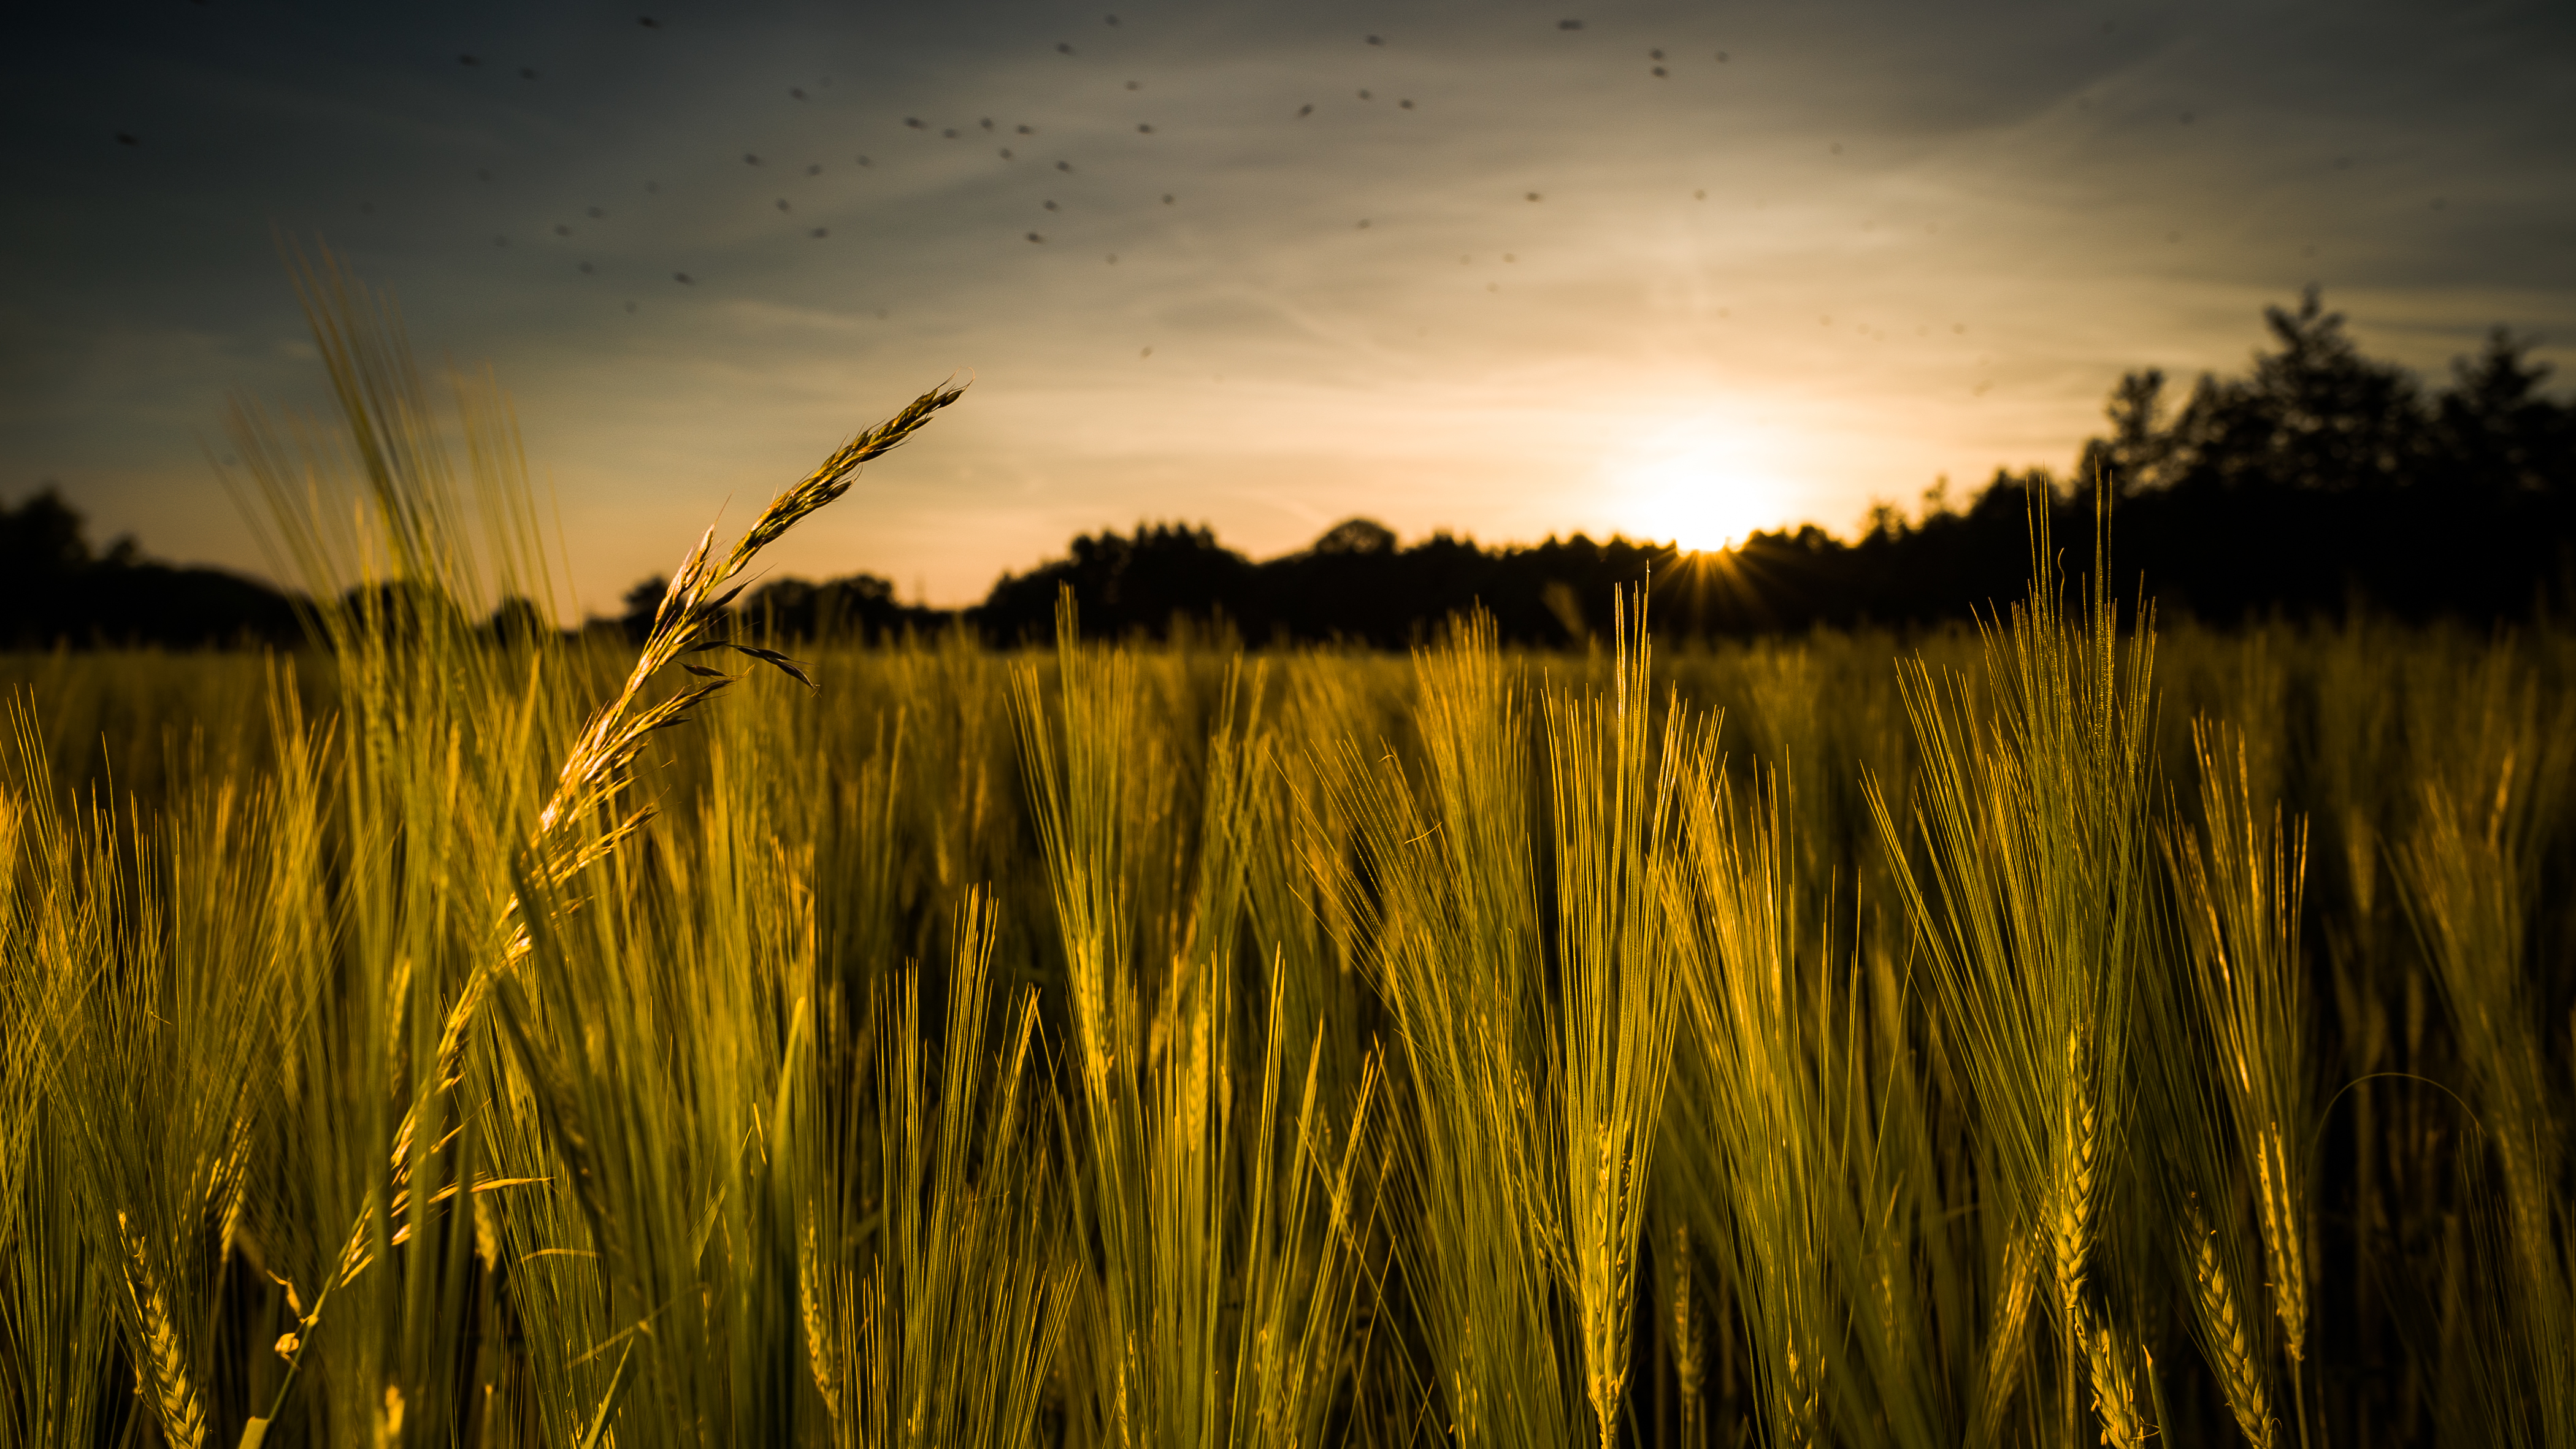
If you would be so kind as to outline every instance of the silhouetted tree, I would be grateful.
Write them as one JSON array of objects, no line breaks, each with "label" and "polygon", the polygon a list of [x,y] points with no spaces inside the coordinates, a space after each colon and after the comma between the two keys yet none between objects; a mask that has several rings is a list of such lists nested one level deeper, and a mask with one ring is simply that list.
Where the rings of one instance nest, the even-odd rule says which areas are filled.
[{"label": "silhouetted tree", "polygon": [[2153,368],[2123,375],[2104,411],[2112,424],[2111,437],[2088,440],[2080,456],[2076,476],[2080,479],[2111,478],[2123,495],[2171,483],[2168,467],[2175,441],[2164,428],[2163,403],[2164,372]]},{"label": "silhouetted tree", "polygon": [[102,553],[94,553],[85,536],[84,520],[50,484],[13,507],[0,504],[0,647],[155,645],[188,648],[254,642],[285,646],[300,640],[301,628],[291,599],[258,583],[220,570],[177,567],[143,559],[131,537],[120,537]]},{"label": "silhouetted tree", "polygon": [[2551,402],[2541,391],[2553,369],[2530,360],[2531,339],[2518,339],[2502,326],[2493,329],[2479,358],[2454,360],[2452,387],[2439,398],[2433,442],[2445,485],[2483,496],[2576,491],[2576,409]]},{"label": "silhouetted tree", "polygon": [[617,622],[630,644],[640,646],[649,634],[657,611],[668,590],[668,580],[660,575],[646,579],[631,588],[620,598],[624,608]]},{"label": "silhouetted tree", "polygon": [[1044,639],[1052,629],[1058,589],[1071,586],[1084,631],[1113,638],[1137,631],[1160,636],[1177,620],[1229,620],[1243,625],[1255,571],[1248,557],[1222,546],[1206,525],[1140,524],[1133,538],[1112,531],[1076,537],[1067,558],[1050,561],[1023,575],[1005,574],[971,616],[977,628],[995,642],[1012,643]]},{"label": "silhouetted tree", "polygon": [[540,608],[525,596],[511,595],[501,601],[481,628],[485,636],[495,642],[505,644],[526,644],[540,639],[552,632]]},{"label": "silhouetted tree", "polygon": [[2223,382],[2205,375],[2169,431],[2142,430],[2139,439],[2156,467],[2149,484],[2182,488],[2280,487],[2387,492],[2407,485],[2427,453],[2429,418],[2418,381],[2401,367],[2365,359],[2343,330],[2344,315],[2324,311],[2318,288],[2309,286],[2296,313],[2267,306],[2265,320],[2280,347],[2257,355],[2251,377]]},{"label": "silhouetted tree", "polygon": [[795,578],[780,579],[751,592],[739,607],[744,618],[778,634],[803,638],[852,637],[864,641],[896,636],[908,629],[923,633],[936,632],[954,616],[948,611],[900,603],[892,582],[872,574],[858,573],[817,583]]}]

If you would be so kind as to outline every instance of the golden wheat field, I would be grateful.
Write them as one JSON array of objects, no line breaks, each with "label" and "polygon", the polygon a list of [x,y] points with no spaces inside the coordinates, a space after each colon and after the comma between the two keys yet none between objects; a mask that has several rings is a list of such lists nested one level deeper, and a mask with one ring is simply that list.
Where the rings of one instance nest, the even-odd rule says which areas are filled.
[{"label": "golden wheat field", "polygon": [[756,553],[956,396],[934,390],[782,494],[743,537],[690,551],[642,650],[555,633],[495,641],[452,606],[537,577],[548,553],[489,407],[461,414],[477,447],[442,453],[383,317],[341,292],[315,306],[345,411],[338,438],[238,420],[282,554],[323,600],[302,653],[10,657],[0,800],[0,1436],[31,1446],[1412,1446],[2511,1445],[2576,1446],[2576,1266],[2567,1145],[2576,1113],[2576,636],[2278,625],[2229,634],[2171,628],[2038,536],[2030,596],[1981,630],[1664,647],[1634,614],[1582,656],[1511,653],[1472,617],[1412,657],[1061,639],[1052,651],[768,638],[721,606]]}]

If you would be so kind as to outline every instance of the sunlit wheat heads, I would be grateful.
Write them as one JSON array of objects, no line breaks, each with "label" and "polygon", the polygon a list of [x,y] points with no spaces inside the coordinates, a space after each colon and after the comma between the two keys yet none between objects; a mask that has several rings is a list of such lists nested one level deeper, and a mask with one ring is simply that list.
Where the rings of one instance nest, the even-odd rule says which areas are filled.
[{"label": "sunlit wheat heads", "polygon": [[1382,743],[1347,739],[1331,746],[1323,772],[1354,829],[1354,850],[1333,881],[1359,937],[1362,963],[1386,1001],[1399,1071],[1388,1112],[1400,1165],[1390,1186],[1395,1261],[1417,1311],[1445,1428],[1463,1445],[1511,1449],[1592,1437],[1576,1416],[1583,1390],[1566,1382],[1554,1329],[1556,1280],[1549,1244],[1567,1235],[1558,1211],[1560,1170],[1544,1151],[1551,1092],[1541,919],[1538,911],[1527,685],[1497,652],[1490,620],[1463,622],[1448,642],[1417,656],[1413,725],[1422,744],[1418,766],[1408,766]]},{"label": "sunlit wheat heads", "polygon": [[1617,610],[1612,685],[1600,693],[1551,687],[1543,696],[1554,870],[1558,989],[1551,993],[1559,1120],[1548,1124],[1562,1151],[1563,1237],[1554,1243],[1575,1307],[1583,1385],[1602,1449],[1616,1446],[1628,1372],[1630,1324],[1652,1164],[1680,1002],[1675,942],[1664,883],[1678,853],[1678,800],[1695,741],[1688,717],[1676,700],[1659,710],[1650,684],[1642,596]]},{"label": "sunlit wheat heads", "polygon": [[876,984],[870,1040],[847,1043],[865,1052],[847,1097],[799,1117],[796,1133],[806,1160],[797,1211],[797,1284],[804,1353],[835,1446],[971,1446],[975,1449],[1021,1449],[1037,1431],[1036,1407],[1075,1302],[1079,1269],[1069,1233],[1066,1186],[1050,1156],[1038,1052],[1036,994],[997,990],[991,972],[995,919],[989,901],[971,891],[956,912],[944,1022],[924,1023],[920,972],[892,972]]},{"label": "sunlit wheat heads", "polygon": [[2144,625],[2124,634],[2108,576],[2108,493],[2082,604],[2070,609],[2050,546],[2044,502],[2033,496],[2033,583],[2028,601],[1986,630],[1981,689],[1916,662],[1903,667],[1907,704],[1921,756],[1912,833],[1901,828],[1883,796],[1872,801],[1889,856],[1920,865],[1895,872],[1927,960],[1934,1001],[1998,1176],[1994,1201],[2045,1243],[2049,1306],[2059,1328],[2060,1436],[2073,1439],[2085,1373],[2081,1327],[2103,1200],[2129,1128],[2128,1052],[2131,991],[2148,943],[2153,638]]},{"label": "sunlit wheat heads", "polygon": [[2415,822],[2394,853],[2401,898],[2454,1027],[2463,1083],[2502,1181],[2504,1235],[2513,1272],[2505,1298],[2514,1347],[2498,1381],[2528,1435],[2554,1449],[2576,1444],[2576,1348],[2576,1256],[2565,1176],[2571,1119],[2570,1030],[2539,1018],[2540,978],[2532,969],[2543,900],[2540,863],[2565,839],[2576,742],[2576,708],[2545,701],[2535,680],[2500,650],[2467,677],[2448,704],[2455,716],[2442,749],[2418,775]]},{"label": "sunlit wheat heads", "polygon": [[1699,1117],[1712,1130],[1734,1279],[1760,1380],[1762,1418],[1774,1443],[1805,1446],[1827,1442],[1827,1374],[1837,1341],[1830,1258],[1839,1191],[1827,1106],[1816,1079],[1791,890],[1776,793],[1753,811],[1741,811],[1703,743],[1684,794],[1684,857],[1666,883],[1693,1025],[1697,1074],[1684,1078],[1707,1092]]}]

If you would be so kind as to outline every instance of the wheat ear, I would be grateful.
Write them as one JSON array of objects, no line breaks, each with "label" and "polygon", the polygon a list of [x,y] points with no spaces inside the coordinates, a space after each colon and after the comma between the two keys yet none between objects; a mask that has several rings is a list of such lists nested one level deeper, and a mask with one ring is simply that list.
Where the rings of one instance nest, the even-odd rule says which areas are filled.
[{"label": "wheat ear", "polygon": [[2068,1034],[2068,1075],[2071,1095],[2066,1102],[2059,1143],[2055,1193],[2050,1215],[2054,1275],[2060,1307],[2070,1324],[2078,1315],[2091,1242],[2098,1120],[2081,1031]]},{"label": "wheat ear", "polygon": [[2273,1306],[2283,1325],[2286,1350],[2293,1361],[2303,1361],[2307,1309],[2305,1251],[2300,1216],[2290,1199],[2285,1139],[2280,1125],[2274,1122],[2260,1132],[2256,1157],[2258,1200],[2271,1275]]},{"label": "wheat ear", "polygon": [[842,1366],[841,1353],[823,1297],[822,1275],[826,1272],[813,1222],[806,1221],[800,1240],[798,1285],[800,1314],[812,1377],[829,1416],[837,1426],[843,1417],[838,1389]]},{"label": "wheat ear", "polygon": [[1700,1443],[1700,1421],[1706,1345],[1693,1309],[1694,1263],[1688,1224],[1677,1221],[1673,1226],[1669,1257],[1671,1356],[1677,1382],[1683,1444]]},{"label": "wheat ear", "polygon": [[2220,1379],[2230,1410],[2254,1449],[2273,1449],[2275,1436],[2262,1374],[2251,1343],[2249,1331],[2217,1251],[2214,1230],[2208,1226],[2196,1202],[2189,1207],[2190,1248],[2194,1276],[2193,1299],[2208,1356]]},{"label": "wheat ear", "polygon": [[148,1380],[163,1430],[174,1449],[200,1449],[205,1435],[205,1419],[158,1279],[151,1269],[142,1239],[129,1228],[127,1213],[117,1213],[126,1291],[135,1313],[140,1339],[136,1356],[138,1380]]},{"label": "wheat ear", "polygon": [[1821,1400],[1818,1367],[1812,1360],[1812,1354],[1802,1359],[1794,1337],[1785,1351],[1786,1382],[1782,1387],[1780,1439],[1790,1449],[1805,1449],[1821,1443]]},{"label": "wheat ear", "polygon": [[2139,1410],[2130,1347],[2108,1321],[2094,1322],[2087,1312],[2082,1335],[2096,1411],[2102,1425],[2102,1442],[2112,1449],[2140,1449],[2153,1430]]}]

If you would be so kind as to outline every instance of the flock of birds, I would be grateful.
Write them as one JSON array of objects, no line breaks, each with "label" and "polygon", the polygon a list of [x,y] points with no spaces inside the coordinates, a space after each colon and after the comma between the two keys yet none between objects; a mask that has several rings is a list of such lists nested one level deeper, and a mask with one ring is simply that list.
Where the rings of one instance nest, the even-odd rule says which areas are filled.
[{"label": "flock of birds", "polygon": [[[1037,126],[1021,120],[1006,124],[988,116],[950,126],[914,116],[901,117],[901,131],[951,142],[984,142],[1001,163],[1033,169],[1043,185],[1026,187],[1022,200],[1034,213],[1010,225],[1009,233],[1033,247],[1050,247],[1089,233],[1083,222],[1114,208],[1133,220],[1136,208],[1177,207],[1187,186],[1140,185],[1134,156],[1103,156],[1088,160],[1079,172],[1072,157],[1028,154],[1045,148]],[[758,205],[779,229],[771,234],[822,242],[832,238],[833,230],[809,213],[837,206],[794,193],[794,185],[749,188],[719,183],[710,189],[703,174],[673,187],[706,215],[730,205]],[[607,284],[630,269],[623,264],[604,264],[579,251],[589,224],[611,222],[609,209],[595,203],[563,211],[550,225],[551,239],[572,253],[564,259],[581,275]],[[1733,59],[1726,50],[1693,51],[1687,58],[1654,46],[1629,55],[1640,86],[1671,79],[1688,61],[1727,64]],[[523,85],[541,81],[541,71],[533,65],[513,65],[470,51],[455,56],[460,67],[516,76]],[[788,182],[798,167],[752,149],[738,154],[745,169]],[[793,103],[828,102],[829,77],[784,90]],[[1278,114],[1280,124],[1293,126],[1318,116],[1319,102],[1308,100]],[[698,287],[707,277],[686,265],[669,269],[670,286]],[[1119,127],[1132,124],[1134,135],[1148,139],[1163,134],[1155,119],[1135,119],[1132,113]],[[874,168],[879,158],[861,152],[833,160],[832,168]],[[664,37],[674,33],[653,15],[639,15],[634,22],[640,31]],[[1088,56],[1094,47],[1059,39],[1052,47],[1060,57]],[[1412,95],[1388,94],[1395,113],[1418,113],[1424,108]],[[1363,106],[1374,106],[1383,99],[1376,87],[1360,86],[1350,92]],[[801,177],[810,183],[826,175],[826,162],[805,161]],[[1354,38],[1361,47],[1388,49],[1387,37],[1370,33]],[[1566,17],[1553,23],[1561,34],[1584,31],[1584,20]],[[143,145],[143,138],[132,131],[116,131],[113,141],[128,148]],[[1521,204],[1540,204],[1548,198],[1541,189],[1516,190]],[[924,152],[885,156],[891,167],[919,161]],[[505,249],[514,245],[510,231],[492,233],[492,244]],[[2189,109],[2178,112],[2177,123],[2188,128],[2200,117]],[[665,193],[661,180],[640,183],[647,196]],[[1518,263],[1518,255],[1495,248],[1491,256],[1506,264]],[[1377,223],[1363,215],[1350,224],[1365,232]],[[1118,29],[1122,19],[1115,13],[1102,16],[1102,25]],[[1143,80],[1125,79],[1125,92],[1144,91]],[[2337,171],[2351,168],[2351,158],[2338,155],[2332,164]],[[1102,134],[1094,123],[1081,129],[1095,144]],[[1693,201],[1706,202],[1709,192],[1704,187],[1690,192]],[[1104,264],[1119,264],[1119,252],[1104,252]],[[630,314],[640,307],[636,295],[623,302]],[[2182,241],[2179,231],[2164,233],[2168,245]],[[489,169],[476,173],[483,184],[495,181]],[[360,214],[375,213],[373,202],[360,202]],[[2434,197],[2430,209],[2442,211],[2446,200]],[[1502,291],[1501,281],[1486,281],[1487,290]],[[2302,248],[2303,258],[2315,255],[2312,243]],[[1475,256],[1460,256],[1461,266],[1475,262]],[[2115,23],[2105,20],[2101,29],[2110,34]],[[1843,149],[1838,141],[1828,149],[1838,155]]]},{"label": "flock of birds", "polygon": [[[901,129],[952,141],[981,140],[993,145],[1000,162],[1025,165],[1040,159],[1022,154],[1038,143],[1039,128],[1023,121],[1005,124],[987,116],[958,126],[937,125],[918,116],[905,116]],[[1051,245],[1050,219],[1072,220],[1069,204],[1054,195],[1034,195],[1039,216],[1018,234],[1028,245]],[[1642,53],[1641,78],[1650,81],[1668,78],[1677,60],[1658,47]],[[538,82],[541,73],[533,66],[504,67],[469,51],[457,56],[458,65],[471,68],[514,69],[523,82]],[[783,230],[811,241],[825,241],[833,235],[829,226],[789,220]],[[795,174],[757,151],[743,151],[739,159],[745,168]],[[767,205],[781,218],[796,218],[799,204],[789,196],[777,195]],[[706,278],[683,267],[669,272],[672,285],[694,288]],[[1047,162],[1049,173],[1070,179],[1078,173],[1073,160],[1057,156]],[[1309,100],[1281,119],[1291,125],[1315,117],[1318,104]],[[570,242],[578,235],[574,221],[556,221],[551,228],[554,241]],[[1178,206],[1179,191],[1148,188],[1144,194],[1159,197],[1159,206]],[[608,219],[606,209],[594,204],[581,208],[581,218],[594,223]],[[1407,113],[1420,110],[1415,97],[1394,95],[1394,110]],[[586,276],[602,277],[601,269],[592,259],[575,260],[576,271]],[[826,165],[815,160],[801,166],[804,179],[823,177]],[[862,169],[876,166],[876,157],[857,152],[845,163]],[[640,29],[668,34],[655,16],[638,16]],[[1158,135],[1154,120],[1133,121],[1135,135]],[[817,99],[802,86],[792,86],[785,93],[798,103]],[[1373,87],[1356,88],[1356,100],[1373,104],[1381,98]],[[1585,28],[1581,18],[1556,21],[1558,31],[1575,32]],[[1361,46],[1383,48],[1388,44],[1384,35],[1368,34],[1360,38]],[[1054,52],[1069,57],[1079,54],[1072,41],[1057,41]],[[1525,205],[1543,202],[1543,192],[1531,189],[1520,194]],[[650,180],[641,183],[645,194],[661,194],[662,182]],[[507,249],[512,244],[509,233],[495,233],[493,245]],[[1144,90],[1144,82],[1130,78],[1123,83],[1129,93]],[[1105,27],[1120,27],[1122,19],[1114,13],[1103,16]],[[1714,61],[1726,64],[1731,58],[1726,51],[1716,51]],[[1358,218],[1356,229],[1370,229],[1372,218]],[[489,169],[476,173],[484,184],[494,180]],[[624,304],[628,312],[638,311],[638,302],[630,297]],[[1103,262],[1117,265],[1118,253],[1107,252]],[[1517,262],[1516,254],[1498,253],[1505,262]],[[1705,189],[1694,192],[1694,199],[1706,200]],[[118,140],[133,144],[133,138],[121,134]],[[817,88],[831,85],[824,77]],[[371,202],[360,209],[372,212]]]},{"label": "flock of birds", "polygon": [[[1058,234],[1045,218],[1063,219],[1066,234],[1081,235],[1074,223],[1077,213],[1096,213],[1103,185],[1124,192],[1124,199],[1109,205],[1175,207],[1183,200],[1179,190],[1131,186],[1133,175],[1124,175],[1126,158],[1110,157],[1078,169],[1072,157],[1023,154],[1041,146],[1040,127],[1025,121],[1003,122],[988,116],[955,125],[942,124],[914,115],[900,118],[901,132],[953,142],[983,141],[1000,162],[1015,166],[1039,166],[1039,178],[1054,178],[1056,185],[1030,188],[1025,200],[1035,204],[1034,225],[1013,226],[1013,232],[1031,246],[1058,245]],[[800,204],[811,210],[814,204],[776,193],[793,187],[721,188],[730,194],[707,198],[702,176],[667,190],[660,179],[640,182],[645,196],[700,193],[691,199],[700,206],[755,205],[784,222],[778,234],[820,243],[832,237],[832,228],[799,217]],[[630,270],[624,266],[605,265],[575,250],[588,224],[613,222],[609,209],[594,202],[562,211],[549,227],[552,242],[564,244],[572,254],[565,259],[579,275],[605,283]],[[825,161],[782,162],[775,156],[748,149],[738,153],[741,168],[759,174],[816,181],[828,172]],[[1660,47],[1647,47],[1630,58],[1639,85],[1651,85],[1671,78],[1685,59]],[[507,75],[512,71],[523,85],[540,82],[543,74],[534,65],[509,65],[472,50],[456,55],[457,66]],[[786,98],[797,103],[829,101],[830,77],[820,77],[811,93],[802,85],[785,87]],[[1278,123],[1294,127],[1318,116],[1319,103],[1305,100],[1290,111],[1282,106]],[[682,265],[668,271],[671,287],[697,288],[709,280],[703,272]],[[876,168],[879,158],[861,151],[833,164],[837,167]],[[1412,95],[1391,94],[1395,113],[1420,113],[1424,108]],[[1350,93],[1364,106],[1374,106],[1382,99],[1376,86],[1359,86]],[[1538,188],[1512,191],[1520,205],[1542,204],[1548,197]],[[1141,138],[1162,134],[1155,120],[1131,119],[1133,132]],[[643,15],[635,20],[640,31],[671,35],[655,16]],[[1061,39],[1052,45],[1056,55],[1072,58],[1089,49]],[[1356,36],[1358,46],[1383,50],[1389,43],[1382,34]],[[1556,32],[1583,32],[1586,23],[1577,17],[1555,21]],[[1734,59],[1727,50],[1691,54],[1724,66]],[[1496,248],[1490,259],[1516,266],[1519,255]],[[514,244],[510,232],[492,233],[492,245],[507,249]],[[128,131],[114,135],[121,145],[141,145],[141,139]],[[640,296],[629,294],[622,303],[627,313],[640,311]],[[1122,19],[1115,12],[1101,17],[1104,27],[1120,28]],[[1124,92],[1141,92],[1146,82],[1124,79]],[[1353,223],[1358,230],[1371,230],[1375,219],[1363,216]],[[476,172],[479,183],[495,183],[491,169]],[[1693,201],[1705,202],[1709,192],[1704,187],[1690,192]],[[1116,266],[1121,257],[1114,251],[1103,254],[1104,264]],[[371,215],[376,209],[372,202],[360,202],[359,212]],[[1487,292],[1503,291],[1500,280],[1487,280]],[[1470,266],[1479,258],[1461,254],[1459,265]],[[1139,350],[1139,358],[1152,358],[1154,349],[1150,345]],[[884,157],[892,166],[904,163],[890,152]],[[876,318],[889,318],[890,310],[878,307]],[[763,203],[746,200],[753,194],[767,197]],[[1101,133],[1095,125],[1086,133],[1096,139]],[[1838,141],[1830,147],[1835,154],[1843,149]],[[1100,176],[1120,177],[1103,183]]]}]

